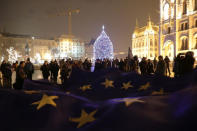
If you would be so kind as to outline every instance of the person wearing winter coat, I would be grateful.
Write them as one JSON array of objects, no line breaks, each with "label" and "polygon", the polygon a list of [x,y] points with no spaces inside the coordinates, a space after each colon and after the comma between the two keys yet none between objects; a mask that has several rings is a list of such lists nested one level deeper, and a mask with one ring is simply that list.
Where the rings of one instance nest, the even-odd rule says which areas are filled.
[{"label": "person wearing winter coat", "polygon": [[16,72],[16,83],[14,84],[14,88],[17,89],[22,89],[23,87],[24,81],[26,78],[26,74],[24,70],[25,64],[25,62],[23,61],[21,61],[19,66],[17,67]]},{"label": "person wearing winter coat", "polygon": [[7,64],[4,60],[1,66],[1,70],[3,77],[3,87],[6,88],[12,88],[12,67],[10,63],[8,61]]},{"label": "person wearing winter coat", "polygon": [[145,57],[143,57],[141,62],[139,63],[141,74],[142,75],[147,75],[147,62]]},{"label": "person wearing winter coat", "polygon": [[48,79],[50,75],[50,71],[49,66],[47,61],[45,61],[43,65],[42,65],[40,69],[42,72],[43,77],[45,80],[49,80]]},{"label": "person wearing winter coat", "polygon": [[24,69],[27,77],[27,79],[32,80],[32,75],[34,72],[34,67],[30,60],[30,58],[28,58],[25,65]]},{"label": "person wearing winter coat", "polygon": [[152,62],[149,58],[148,60],[147,67],[147,74],[150,75],[154,73],[154,68],[152,67],[154,67]]},{"label": "person wearing winter coat", "polygon": [[158,59],[159,59],[156,70],[155,74],[160,75],[161,75],[165,76],[166,74],[166,66],[165,61],[164,61],[162,56],[159,56]]}]

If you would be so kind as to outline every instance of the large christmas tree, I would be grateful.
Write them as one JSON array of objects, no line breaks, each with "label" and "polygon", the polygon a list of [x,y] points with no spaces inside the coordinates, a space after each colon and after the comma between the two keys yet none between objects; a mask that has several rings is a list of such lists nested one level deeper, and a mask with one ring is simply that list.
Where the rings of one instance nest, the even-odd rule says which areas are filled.
[{"label": "large christmas tree", "polygon": [[105,32],[104,27],[103,25],[103,29],[100,35],[97,39],[94,44],[94,49],[93,47],[94,53],[94,60],[101,59],[99,60],[108,59],[112,59],[114,58],[113,49],[113,45],[110,39]]}]

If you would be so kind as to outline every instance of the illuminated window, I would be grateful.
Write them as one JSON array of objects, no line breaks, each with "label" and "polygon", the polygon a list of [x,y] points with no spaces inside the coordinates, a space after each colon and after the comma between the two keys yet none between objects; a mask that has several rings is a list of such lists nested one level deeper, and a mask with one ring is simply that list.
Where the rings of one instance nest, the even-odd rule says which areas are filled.
[{"label": "illuminated window", "polygon": [[167,2],[164,6],[164,20],[168,20],[169,18],[169,4]]}]

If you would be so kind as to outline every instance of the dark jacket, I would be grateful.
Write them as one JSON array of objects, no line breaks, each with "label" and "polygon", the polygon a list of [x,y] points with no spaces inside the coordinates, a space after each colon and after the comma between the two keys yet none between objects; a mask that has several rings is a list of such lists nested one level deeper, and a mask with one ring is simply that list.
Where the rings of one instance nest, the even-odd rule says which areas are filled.
[{"label": "dark jacket", "polygon": [[159,75],[165,75],[166,71],[166,65],[164,60],[160,61],[159,61],[157,65],[156,72],[155,73]]},{"label": "dark jacket", "polygon": [[26,79],[26,75],[24,69],[24,68],[19,66],[16,70],[16,82],[14,86],[15,89],[22,89],[23,88],[24,80]]},{"label": "dark jacket", "polygon": [[50,71],[48,63],[46,66],[45,64],[41,66],[40,70],[42,71],[43,77],[44,79],[48,79],[48,78],[50,74],[50,72],[48,71]]}]

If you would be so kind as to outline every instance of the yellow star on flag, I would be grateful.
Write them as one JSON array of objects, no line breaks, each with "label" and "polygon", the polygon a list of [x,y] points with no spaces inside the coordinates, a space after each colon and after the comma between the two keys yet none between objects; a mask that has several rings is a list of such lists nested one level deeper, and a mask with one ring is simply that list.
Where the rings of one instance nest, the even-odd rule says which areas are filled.
[{"label": "yellow star on flag", "polygon": [[160,89],[160,91],[156,91],[152,92],[151,96],[152,95],[163,95],[164,93],[164,89]]},{"label": "yellow star on flag", "polygon": [[86,85],[79,88],[83,91],[84,91],[92,89],[91,86],[92,85]]},{"label": "yellow star on flag", "polygon": [[115,82],[107,79],[104,80],[106,81],[101,84],[105,86],[105,88],[113,87],[112,88],[114,87],[113,83]]},{"label": "yellow star on flag", "polygon": [[80,118],[70,118],[68,119],[72,122],[76,122],[79,123],[77,127],[78,128],[79,128],[88,123],[92,122],[96,120],[94,117],[95,113],[96,115],[97,110],[94,111],[89,114],[87,113],[83,110],[82,110]]},{"label": "yellow star on flag", "polygon": [[139,98],[125,98],[121,100],[116,100],[116,102],[125,102],[125,104],[127,107],[134,103],[138,102],[139,103],[144,103],[144,101],[138,99],[141,99]]},{"label": "yellow star on flag", "polygon": [[38,110],[44,106],[48,104],[53,106],[56,107],[56,102],[55,104],[54,99],[58,99],[60,97],[56,96],[49,96],[45,94],[41,97],[43,98],[39,101],[32,103],[32,105],[39,105],[37,106],[37,110]]},{"label": "yellow star on flag", "polygon": [[28,90],[24,91],[26,94],[37,94],[41,92],[39,91],[33,91],[35,90],[27,91]]},{"label": "yellow star on flag", "polygon": [[131,82],[127,82],[129,83],[123,83],[123,85],[122,89],[128,90],[129,88],[133,88],[133,85],[132,87]]},{"label": "yellow star on flag", "polygon": [[139,91],[143,90],[147,90],[150,86],[150,85],[149,81],[147,84],[143,85],[139,88]]}]

